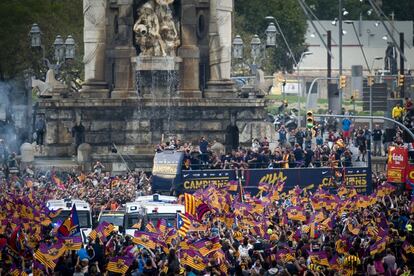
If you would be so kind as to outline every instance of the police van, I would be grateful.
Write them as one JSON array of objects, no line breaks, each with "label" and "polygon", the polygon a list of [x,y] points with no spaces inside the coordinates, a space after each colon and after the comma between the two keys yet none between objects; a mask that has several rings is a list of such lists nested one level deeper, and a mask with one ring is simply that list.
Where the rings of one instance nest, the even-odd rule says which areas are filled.
[{"label": "police van", "polygon": [[60,209],[62,210],[57,217],[53,218],[52,222],[54,223],[58,222],[63,223],[65,219],[69,217],[74,204],[75,205],[78,216],[80,227],[81,234],[83,242],[87,242],[87,238],[92,230],[92,217],[90,205],[85,201],[81,200],[67,199],[62,199],[60,200],[51,200],[47,201],[47,206],[49,210],[56,211]]},{"label": "police van", "polygon": [[138,197],[135,201],[126,203],[125,208],[125,234],[133,236],[136,230],[143,230],[148,222],[151,222],[155,227],[160,219],[165,219],[168,226],[173,226],[178,212],[185,213],[185,206],[177,203],[177,198],[170,196],[163,196],[155,193],[154,195],[142,197]]}]

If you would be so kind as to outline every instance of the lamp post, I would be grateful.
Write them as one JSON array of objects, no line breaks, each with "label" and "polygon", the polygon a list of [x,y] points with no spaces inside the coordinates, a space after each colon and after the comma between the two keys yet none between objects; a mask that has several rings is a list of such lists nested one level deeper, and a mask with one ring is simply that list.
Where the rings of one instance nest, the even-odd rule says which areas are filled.
[{"label": "lamp post", "polygon": [[[251,42],[250,41],[251,50],[250,54],[253,61],[252,64],[252,71],[255,73],[257,70],[258,65],[260,65],[260,60],[264,55],[265,49],[271,47],[275,48],[277,44],[277,36],[278,32],[273,22],[271,22],[268,26],[265,32],[266,36],[266,43],[262,44],[261,40],[257,34],[253,35]],[[243,59],[244,45],[243,41],[240,35],[236,35],[232,42],[233,49],[232,54],[233,58],[238,60]]]},{"label": "lamp post", "polygon": [[72,60],[75,58],[75,41],[70,34],[65,41],[61,35],[57,35],[55,39],[53,44],[54,52],[54,57],[56,64],[51,63],[45,56],[45,47],[42,43],[41,38],[41,30],[38,24],[34,23],[31,28],[29,35],[31,39],[31,47],[35,49],[41,47],[43,56],[42,57],[43,61],[45,61],[49,69],[53,69],[56,74],[61,66],[65,61]]},{"label": "lamp post", "polygon": [[309,51],[304,51],[306,52],[302,52],[299,61],[297,65],[297,71],[298,89],[298,94],[297,98],[298,106],[298,127],[301,127],[301,95],[302,87],[300,79],[300,65],[304,57],[308,55],[312,55],[313,53]]},{"label": "lamp post", "polygon": [[[368,83],[369,87],[369,113],[372,118],[373,115],[373,105],[372,88],[373,83]],[[372,71],[374,64],[375,60],[379,60],[384,59],[381,57],[375,57],[372,62],[372,64],[370,72],[372,72]],[[370,144],[372,141],[372,133],[373,125],[373,121],[371,118],[370,123],[370,127],[369,125],[371,132],[371,139]],[[369,82],[369,80],[366,81]]]},{"label": "lamp post", "polygon": [[253,65],[256,65],[257,63],[257,59],[260,57],[261,53],[261,41],[257,34],[255,34],[252,39],[250,44],[251,46],[251,56],[253,59]]},{"label": "lamp post", "polygon": [[[339,32],[338,30],[339,40],[339,74],[341,77],[342,73],[342,49],[343,45],[342,40],[343,33],[342,20],[343,10],[342,3],[343,5],[343,0],[339,0],[339,4],[338,6],[339,10],[338,23]],[[341,114],[342,110],[342,88],[340,88],[339,91],[339,111]]]},{"label": "lamp post", "polygon": [[352,25],[354,32],[358,42],[360,48],[366,65],[367,69],[369,72],[370,75],[371,73],[371,68],[369,66],[364,50],[358,34],[355,26],[354,22],[350,20],[349,20],[342,21],[346,24],[348,24]]}]

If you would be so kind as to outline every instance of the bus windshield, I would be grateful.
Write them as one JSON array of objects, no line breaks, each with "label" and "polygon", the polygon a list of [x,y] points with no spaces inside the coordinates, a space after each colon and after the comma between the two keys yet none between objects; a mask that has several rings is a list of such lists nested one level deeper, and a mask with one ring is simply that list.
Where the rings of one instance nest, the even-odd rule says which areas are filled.
[{"label": "bus windshield", "polygon": [[102,215],[101,216],[99,219],[99,223],[105,222],[110,223],[111,223],[116,226],[123,226],[124,224],[124,215],[106,214]]},{"label": "bus windshield", "polygon": [[148,221],[152,223],[155,227],[160,219],[165,219],[168,227],[170,227],[174,226],[176,220],[176,216],[178,216],[174,213],[152,213],[147,215],[148,219]]}]

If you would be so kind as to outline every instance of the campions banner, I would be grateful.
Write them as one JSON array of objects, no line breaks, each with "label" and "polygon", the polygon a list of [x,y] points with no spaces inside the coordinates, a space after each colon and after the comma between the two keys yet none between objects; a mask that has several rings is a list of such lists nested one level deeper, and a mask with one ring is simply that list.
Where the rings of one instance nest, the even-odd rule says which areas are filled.
[{"label": "campions banner", "polygon": [[[334,170],[330,168],[315,168],[271,169],[258,169],[245,171],[243,186],[244,190],[254,194],[258,191],[259,183],[264,183],[275,184],[279,181],[285,182],[285,190],[289,190],[298,185],[302,188],[307,188],[312,187],[315,189],[320,186],[332,190],[336,190],[337,184],[344,180],[346,186],[353,187],[360,193],[372,193],[372,176],[370,167],[354,167],[352,168],[341,169]],[[190,193],[200,188],[205,188],[211,183],[219,187],[223,187],[231,180],[237,180],[235,171],[231,170],[215,170],[213,171],[183,171],[181,180],[177,180],[177,190],[181,193],[185,192]]]}]

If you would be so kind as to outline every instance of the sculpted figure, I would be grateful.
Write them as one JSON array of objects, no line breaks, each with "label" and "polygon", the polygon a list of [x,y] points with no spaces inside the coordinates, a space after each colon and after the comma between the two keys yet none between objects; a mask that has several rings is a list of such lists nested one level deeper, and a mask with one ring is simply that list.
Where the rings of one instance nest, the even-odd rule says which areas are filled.
[{"label": "sculpted figure", "polygon": [[177,30],[170,10],[168,10],[165,14],[163,18],[161,23],[161,27],[160,31],[161,37],[165,45],[165,51],[168,57],[169,56],[175,56],[176,50],[180,43],[178,36]]},{"label": "sculpted figure", "polygon": [[175,56],[176,50],[180,43],[177,31],[169,5],[175,1],[173,0],[150,0],[141,7],[138,11],[139,16],[134,26],[134,31],[136,34],[136,42],[140,46],[141,54],[139,55],[148,56]]},{"label": "sculpted figure", "polygon": [[154,10],[153,2],[147,2],[140,8],[139,13],[139,17],[134,26],[134,31],[136,34],[136,40],[141,49],[141,55],[154,56],[166,56],[165,51],[161,41],[160,32],[159,34],[160,28],[159,20]]}]

